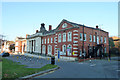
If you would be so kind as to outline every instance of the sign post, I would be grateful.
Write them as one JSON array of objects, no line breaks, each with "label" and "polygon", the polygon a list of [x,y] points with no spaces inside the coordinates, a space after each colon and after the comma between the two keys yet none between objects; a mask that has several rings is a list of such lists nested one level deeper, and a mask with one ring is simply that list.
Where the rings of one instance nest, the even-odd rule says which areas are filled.
[{"label": "sign post", "polygon": [[60,55],[60,51],[58,49],[58,63],[59,61]]}]

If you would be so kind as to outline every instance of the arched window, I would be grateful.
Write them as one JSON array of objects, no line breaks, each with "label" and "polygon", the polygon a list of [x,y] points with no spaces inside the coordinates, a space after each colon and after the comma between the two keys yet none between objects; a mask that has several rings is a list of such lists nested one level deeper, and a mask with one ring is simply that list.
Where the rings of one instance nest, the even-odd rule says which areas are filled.
[{"label": "arched window", "polygon": [[70,55],[68,56],[72,55],[72,45],[69,44],[67,47],[67,55]]},{"label": "arched window", "polygon": [[63,54],[66,55],[66,45],[63,45],[62,48]]},{"label": "arched window", "polygon": [[68,37],[68,41],[72,41],[72,32],[68,32],[67,39]]},{"label": "arched window", "polygon": [[51,55],[52,55],[52,46],[50,45],[48,45],[48,54]]},{"label": "arched window", "polygon": [[46,52],[46,46],[44,44],[42,47],[42,53],[45,54]]}]

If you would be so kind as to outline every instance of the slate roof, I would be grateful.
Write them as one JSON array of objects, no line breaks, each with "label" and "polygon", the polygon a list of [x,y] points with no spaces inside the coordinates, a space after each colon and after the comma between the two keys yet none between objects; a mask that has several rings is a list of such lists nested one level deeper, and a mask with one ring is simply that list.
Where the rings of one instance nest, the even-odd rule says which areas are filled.
[{"label": "slate roof", "polygon": [[[58,29],[60,26],[64,21],[72,25],[73,25],[73,29],[75,27],[83,26],[87,28],[90,28],[95,30],[99,30],[107,33],[107,32],[103,30],[98,28],[99,29],[91,27],[90,27],[80,24],[68,21],[69,20],[63,19],[60,23],[56,28],[57,29],[55,29],[48,31],[47,31],[45,27],[41,26],[40,29],[40,31],[37,31],[39,32],[34,34],[29,36],[30,39],[30,36],[32,37],[39,36],[43,36],[51,34],[53,34],[58,31]],[[42,34],[43,35],[40,34],[41,32]],[[43,22],[43,24],[44,24],[44,23]]]}]

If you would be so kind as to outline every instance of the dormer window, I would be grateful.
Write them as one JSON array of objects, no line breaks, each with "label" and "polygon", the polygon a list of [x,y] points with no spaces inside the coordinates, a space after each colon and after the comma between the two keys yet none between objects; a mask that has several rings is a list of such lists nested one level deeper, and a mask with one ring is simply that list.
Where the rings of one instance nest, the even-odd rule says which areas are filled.
[{"label": "dormer window", "polygon": [[62,25],[62,29],[63,28],[67,27],[67,23],[65,23]]}]

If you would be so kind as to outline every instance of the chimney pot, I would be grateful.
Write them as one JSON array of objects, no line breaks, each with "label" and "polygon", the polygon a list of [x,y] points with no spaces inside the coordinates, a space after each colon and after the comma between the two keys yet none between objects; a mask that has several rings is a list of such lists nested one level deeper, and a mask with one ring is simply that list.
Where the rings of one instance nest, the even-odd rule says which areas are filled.
[{"label": "chimney pot", "polygon": [[98,25],[96,25],[97,30],[98,29]]},{"label": "chimney pot", "polygon": [[49,25],[49,31],[52,30],[52,25]]},{"label": "chimney pot", "polygon": [[38,33],[38,30],[36,30],[36,33]]}]

